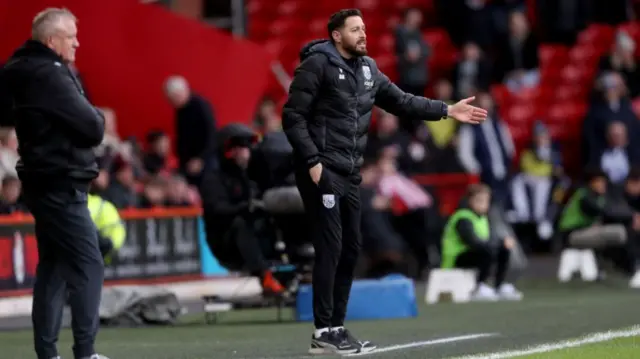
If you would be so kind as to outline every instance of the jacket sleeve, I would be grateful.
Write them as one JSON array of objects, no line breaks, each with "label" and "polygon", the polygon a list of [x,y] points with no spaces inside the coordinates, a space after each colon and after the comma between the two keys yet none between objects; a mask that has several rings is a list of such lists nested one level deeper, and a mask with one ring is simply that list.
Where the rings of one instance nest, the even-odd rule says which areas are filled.
[{"label": "jacket sleeve", "polygon": [[402,118],[409,118],[417,120],[437,121],[447,116],[448,106],[442,101],[430,99],[406,93],[390,81],[390,80],[382,71],[377,70],[377,76],[378,86],[375,98],[375,105],[390,113]]},{"label": "jacket sleeve", "polygon": [[62,66],[53,66],[48,67],[46,73],[43,73],[41,90],[44,95],[39,97],[39,102],[38,106],[54,114],[70,135],[72,143],[78,147],[87,148],[95,147],[101,143],[104,135],[104,119],[103,114],[92,105],[80,91],[78,87],[66,69]]},{"label": "jacket sleeve", "polygon": [[462,241],[472,249],[484,248],[485,244],[476,234],[472,222],[466,219],[460,219],[456,224],[456,230]]},{"label": "jacket sleeve", "polygon": [[288,99],[284,106],[282,120],[283,129],[287,137],[297,156],[305,160],[310,168],[319,163],[319,152],[317,147],[311,138],[308,129],[308,125],[310,110],[313,108],[314,100],[320,89],[323,70],[323,65],[320,60],[323,55],[316,55],[308,58],[302,62],[295,72],[293,80],[290,86]]},{"label": "jacket sleeve", "polygon": [[15,124],[13,120],[12,107],[12,100],[3,73],[4,71],[0,64],[0,126],[5,127],[13,127]]}]

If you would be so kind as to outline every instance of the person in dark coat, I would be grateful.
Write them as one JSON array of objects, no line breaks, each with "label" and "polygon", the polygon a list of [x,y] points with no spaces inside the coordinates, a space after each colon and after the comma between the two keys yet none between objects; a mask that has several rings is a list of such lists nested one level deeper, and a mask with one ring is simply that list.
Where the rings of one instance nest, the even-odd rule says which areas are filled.
[{"label": "person in dark coat", "polygon": [[190,184],[198,186],[204,173],[215,168],[215,156],[214,152],[216,135],[216,122],[212,107],[207,100],[191,91],[187,82],[182,76],[172,76],[166,81],[165,88],[168,99],[175,108],[175,125],[176,149],[180,171],[188,180]]},{"label": "person in dark coat", "polygon": [[315,248],[315,267],[313,272],[314,320],[315,329],[310,350],[312,354],[343,354],[371,351],[377,347],[369,342],[357,340],[343,327],[354,270],[361,246],[360,220],[361,212],[359,185],[361,179],[359,174],[366,145],[372,110],[375,105],[405,120],[437,120],[449,116],[463,122],[479,123],[486,118],[486,111],[468,104],[474,99],[469,98],[452,105],[403,92],[379,70],[374,60],[367,56],[366,34],[361,12],[356,9],[340,10],[330,17],[328,24],[329,40],[316,40],[304,46],[300,53],[301,65],[296,69],[283,112],[283,128],[292,146],[297,167],[296,182],[312,225],[309,229]]},{"label": "person in dark coat", "polygon": [[32,38],[16,50],[5,66],[3,77],[12,100],[12,108],[1,113],[10,113],[16,126],[20,159],[17,165],[18,175],[22,183],[25,202],[34,218],[39,257],[36,280],[33,292],[33,310],[32,314],[35,346],[38,359],[59,358],[56,344],[61,324],[63,308],[68,299],[71,308],[74,343],[73,351],[75,359],[95,359],[103,358],[95,353],[94,345],[99,324],[99,308],[104,272],[103,260],[98,244],[97,233],[88,209],[88,192],[91,181],[99,174],[93,149],[102,142],[104,134],[104,117],[87,99],[80,83],[69,67],[74,61],[78,46],[76,18],[69,10],[50,8],[38,14],[33,21]]}]

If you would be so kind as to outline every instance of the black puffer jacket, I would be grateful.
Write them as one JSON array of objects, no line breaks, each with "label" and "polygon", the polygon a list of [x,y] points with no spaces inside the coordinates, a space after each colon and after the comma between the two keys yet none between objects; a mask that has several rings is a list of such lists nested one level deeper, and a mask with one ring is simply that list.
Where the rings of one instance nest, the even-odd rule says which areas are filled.
[{"label": "black puffer jacket", "polygon": [[3,77],[11,99],[10,103],[11,109],[4,108],[1,113],[10,113],[11,119],[15,124],[18,138],[20,159],[17,165],[18,174],[23,181],[47,184],[54,182],[80,182],[86,184],[99,174],[93,148],[101,143],[104,133],[104,117],[86,98],[78,80],[59,56],[46,46],[38,42],[29,40],[13,54],[4,68]]},{"label": "black puffer jacket", "polygon": [[374,60],[366,56],[347,60],[341,57],[334,45],[329,40],[316,40],[306,45],[301,51],[300,56],[301,64],[296,70],[289,92],[289,96],[283,111],[283,127],[294,150],[294,154],[298,164],[309,168],[320,162],[336,173],[345,176],[358,175],[366,144],[372,109],[375,105],[404,119],[427,120],[438,120],[447,114],[447,106],[442,102],[414,96],[403,92],[379,71]]}]

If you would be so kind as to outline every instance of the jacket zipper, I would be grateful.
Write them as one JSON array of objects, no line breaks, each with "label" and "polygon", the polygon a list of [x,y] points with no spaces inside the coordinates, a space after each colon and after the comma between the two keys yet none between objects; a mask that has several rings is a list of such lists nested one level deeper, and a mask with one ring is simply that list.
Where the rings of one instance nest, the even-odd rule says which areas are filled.
[{"label": "jacket zipper", "polygon": [[352,175],[355,167],[355,152],[357,147],[357,143],[358,123],[359,115],[358,108],[359,98],[357,94],[357,76],[356,79],[356,115],[354,123],[355,131],[353,135],[353,149],[351,153],[351,168],[349,173]]}]

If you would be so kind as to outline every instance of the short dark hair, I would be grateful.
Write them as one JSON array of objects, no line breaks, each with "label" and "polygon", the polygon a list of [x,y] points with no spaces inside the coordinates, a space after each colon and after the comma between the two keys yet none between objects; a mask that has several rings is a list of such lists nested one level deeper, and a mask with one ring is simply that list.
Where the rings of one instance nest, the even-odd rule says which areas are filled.
[{"label": "short dark hair", "polygon": [[330,16],[327,27],[329,39],[333,42],[332,32],[343,27],[347,18],[351,17],[356,16],[362,17],[362,12],[358,9],[343,9],[335,13]]},{"label": "short dark hair", "polygon": [[491,189],[488,185],[481,183],[476,183],[468,186],[467,191],[467,195],[468,199],[471,199],[481,194],[491,194]]},{"label": "short dark hair", "polygon": [[607,179],[607,176],[605,172],[600,168],[596,166],[590,166],[586,168],[584,172],[584,176],[585,180],[589,183],[595,180],[600,179]]}]

